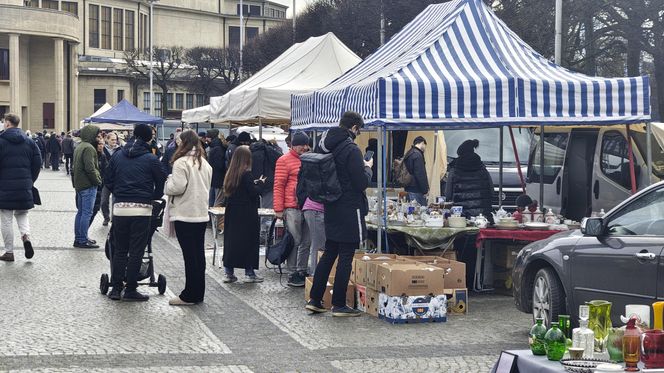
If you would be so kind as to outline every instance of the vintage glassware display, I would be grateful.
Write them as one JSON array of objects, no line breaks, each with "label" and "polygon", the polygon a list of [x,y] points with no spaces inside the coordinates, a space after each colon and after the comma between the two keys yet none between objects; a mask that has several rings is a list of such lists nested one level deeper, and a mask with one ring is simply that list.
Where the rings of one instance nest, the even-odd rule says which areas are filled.
[{"label": "vintage glassware display", "polygon": [[529,333],[529,343],[531,351],[535,355],[546,355],[545,342],[545,336],[547,332],[546,328],[543,324],[543,318],[538,318],[535,323],[532,327]]},{"label": "vintage glassware display", "polygon": [[653,329],[662,330],[664,329],[664,302],[656,302],[652,304],[653,310]]},{"label": "vintage glassware display", "polygon": [[664,330],[649,330],[642,333],[640,347],[641,358],[646,368],[651,369],[664,368]]},{"label": "vintage glassware display", "polygon": [[571,347],[572,345],[572,340],[571,340],[573,329],[572,331],[570,315],[559,315],[558,318],[558,322],[560,330],[562,331],[566,338],[567,342],[567,347]]},{"label": "vintage glassware display", "polygon": [[572,343],[573,347],[577,347],[585,349],[584,350],[583,358],[593,358],[594,352],[594,332],[588,328],[589,306],[585,305],[581,305],[579,308],[579,321],[580,327],[573,330]]},{"label": "vintage glassware display", "polygon": [[621,327],[622,328],[610,328],[607,341],[607,348],[610,360],[618,362],[622,362],[623,360],[622,341],[624,334],[625,329]]},{"label": "vintage glassware display", "polygon": [[589,328],[595,333],[595,352],[606,352],[606,344],[608,336],[608,331],[612,326],[610,315],[612,303],[604,300],[594,300],[587,302],[589,307]]},{"label": "vintage glassware display", "polygon": [[635,372],[640,370],[637,366],[640,359],[640,348],[641,340],[640,331],[636,326],[637,317],[631,317],[627,324],[622,340],[623,358],[625,365],[625,371]]},{"label": "vintage glassware display", "polygon": [[555,361],[560,361],[564,355],[566,350],[566,338],[563,332],[560,330],[557,322],[551,322],[551,328],[547,332],[545,336],[545,344],[547,359]]}]

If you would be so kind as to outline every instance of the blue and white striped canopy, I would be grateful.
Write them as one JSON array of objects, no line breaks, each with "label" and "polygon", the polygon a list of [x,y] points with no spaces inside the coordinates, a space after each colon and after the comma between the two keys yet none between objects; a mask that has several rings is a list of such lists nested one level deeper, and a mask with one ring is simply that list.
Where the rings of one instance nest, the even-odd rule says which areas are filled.
[{"label": "blue and white striped canopy", "polygon": [[292,96],[292,129],[324,128],[337,125],[343,111],[352,110],[361,114],[368,125],[384,125],[389,128],[441,128],[541,124],[553,125],[634,123],[650,120],[650,90],[648,77],[622,78],[604,78],[592,77],[570,71],[551,62],[536,52],[507,27],[481,0],[454,0],[446,3],[430,5],[386,44],[354,68],[321,90],[306,94]]}]

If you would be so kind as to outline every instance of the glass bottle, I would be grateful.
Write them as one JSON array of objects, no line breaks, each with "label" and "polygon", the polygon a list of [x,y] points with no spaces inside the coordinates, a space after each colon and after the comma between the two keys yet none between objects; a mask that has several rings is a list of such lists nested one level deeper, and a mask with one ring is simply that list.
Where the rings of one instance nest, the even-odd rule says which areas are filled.
[{"label": "glass bottle", "polygon": [[545,337],[547,330],[543,323],[543,318],[537,318],[535,323],[532,327],[529,333],[529,344],[533,355],[546,355],[545,342]]},{"label": "glass bottle", "polygon": [[640,370],[637,366],[640,359],[640,349],[641,343],[640,332],[636,325],[637,317],[631,317],[627,324],[622,341],[623,347],[623,359],[626,366],[624,371],[636,372]]},{"label": "glass bottle", "polygon": [[566,350],[566,338],[563,332],[559,328],[557,322],[551,322],[551,329],[548,330],[545,336],[545,344],[546,354],[548,359],[554,361],[560,361],[564,355]]},{"label": "glass bottle", "polygon": [[572,343],[573,347],[579,347],[584,349],[583,358],[593,358],[594,350],[594,332],[588,328],[589,312],[589,305],[579,305],[579,321],[580,327],[573,329],[572,338]]}]

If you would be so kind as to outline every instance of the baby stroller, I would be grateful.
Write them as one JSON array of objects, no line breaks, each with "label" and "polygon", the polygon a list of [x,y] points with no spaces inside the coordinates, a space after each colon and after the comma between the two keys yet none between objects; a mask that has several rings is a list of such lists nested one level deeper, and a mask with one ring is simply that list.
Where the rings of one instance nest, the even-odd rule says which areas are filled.
[{"label": "baby stroller", "polygon": [[[153,201],[152,215],[149,228],[150,229],[147,247],[141,266],[138,279],[138,285],[147,285],[151,287],[157,287],[160,295],[165,293],[167,281],[165,275],[159,274],[155,282],[154,267],[154,262],[152,254],[152,238],[154,234],[162,224],[165,206],[165,199]],[[113,259],[113,228],[111,227],[106,240],[105,249],[106,257],[109,259],[112,273]],[[105,295],[108,291],[110,286],[110,276],[105,273],[101,275],[100,284],[100,292]],[[149,279],[149,282],[140,283],[145,279]]]}]

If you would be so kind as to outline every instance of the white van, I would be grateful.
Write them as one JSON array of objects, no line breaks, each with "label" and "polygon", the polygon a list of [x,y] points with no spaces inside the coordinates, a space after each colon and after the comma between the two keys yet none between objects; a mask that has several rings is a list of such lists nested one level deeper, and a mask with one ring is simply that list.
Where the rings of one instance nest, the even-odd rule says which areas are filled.
[{"label": "white van", "polygon": [[[631,184],[626,127],[623,125],[603,127],[547,127],[544,134],[544,151],[545,155],[542,179],[544,183],[544,197],[543,206],[568,218],[579,221],[602,209],[608,211],[631,195]],[[652,183],[660,181],[664,176],[664,155],[662,151],[661,140],[655,135],[652,140],[653,173],[649,176],[646,160],[646,133],[644,124],[631,125],[630,132],[634,157],[637,189],[641,190]],[[527,193],[534,199],[539,199],[540,191],[540,145],[538,128],[535,134],[529,157],[527,177]]]}]

